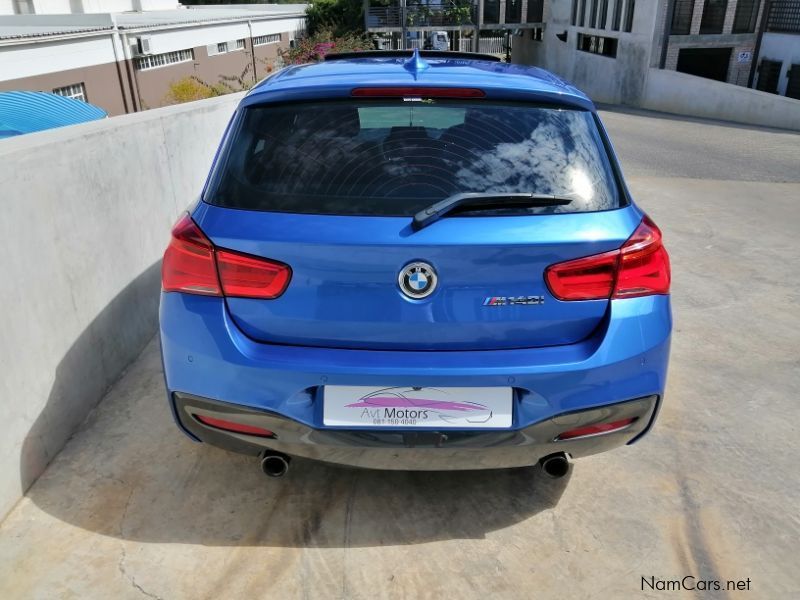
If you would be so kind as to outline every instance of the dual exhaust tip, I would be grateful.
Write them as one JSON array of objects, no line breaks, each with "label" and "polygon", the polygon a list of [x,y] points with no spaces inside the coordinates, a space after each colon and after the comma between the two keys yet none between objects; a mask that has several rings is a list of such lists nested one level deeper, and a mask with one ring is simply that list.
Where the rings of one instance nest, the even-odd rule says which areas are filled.
[{"label": "dual exhaust tip", "polygon": [[284,476],[289,471],[289,465],[291,460],[289,456],[273,451],[266,451],[261,455],[260,464],[261,469],[264,474],[270,477],[276,478]]},{"label": "dual exhaust tip", "polygon": [[[270,477],[276,478],[284,476],[288,472],[291,459],[288,455],[272,451],[266,451],[261,455],[260,464],[262,472],[266,475]],[[554,479],[560,479],[569,473],[569,461],[567,455],[562,452],[549,455],[540,460],[539,464],[543,472],[548,476]]]},{"label": "dual exhaust tip", "polygon": [[568,458],[566,454],[562,452],[546,456],[539,461],[539,464],[543,472],[549,477],[555,479],[559,479],[568,474],[570,466]]}]

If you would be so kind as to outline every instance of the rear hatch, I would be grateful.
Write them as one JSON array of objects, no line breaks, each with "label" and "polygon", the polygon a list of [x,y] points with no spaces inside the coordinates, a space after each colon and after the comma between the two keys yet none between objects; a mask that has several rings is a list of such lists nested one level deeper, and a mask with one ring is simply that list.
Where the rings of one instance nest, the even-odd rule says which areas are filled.
[{"label": "rear hatch", "polygon": [[[635,229],[642,215],[625,205],[593,115],[586,111],[480,100],[448,100],[396,98],[268,105],[245,108],[236,120],[201,203],[192,217],[216,246],[286,263],[293,271],[287,290],[276,299],[226,298],[233,321],[251,338],[264,342],[327,347],[405,350],[476,350],[549,346],[575,343],[592,334],[608,310],[608,300],[565,302],[554,299],[545,284],[544,270],[553,263],[619,248]],[[411,228],[411,216],[438,201],[460,192],[552,194],[572,200],[567,206],[463,208],[418,231]],[[426,277],[433,273],[437,282],[432,294],[420,300],[410,296],[402,276],[406,266],[424,262]]]}]

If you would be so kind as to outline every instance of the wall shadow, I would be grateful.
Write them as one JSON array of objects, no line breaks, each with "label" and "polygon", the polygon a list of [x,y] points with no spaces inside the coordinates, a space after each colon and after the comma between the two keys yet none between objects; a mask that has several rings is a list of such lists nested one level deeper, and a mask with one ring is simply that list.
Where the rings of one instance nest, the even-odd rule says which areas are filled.
[{"label": "wall shadow", "polygon": [[[348,469],[295,458],[288,476],[276,480],[262,475],[255,457],[239,455],[190,441],[174,424],[165,395],[158,342],[155,337],[109,392],[26,495],[40,509],[67,524],[110,537],[149,543],[174,543],[220,546],[316,547],[323,548],[418,544],[437,540],[478,538],[528,519],[557,505],[569,481],[569,475],[558,481],[545,477],[538,468],[460,472],[409,472]],[[102,359],[98,340],[114,330],[135,304],[141,303],[142,319],[154,319],[155,292],[148,272],[100,315],[59,365],[51,399],[26,440],[24,456],[31,456],[57,420],[63,419],[65,433],[79,417],[69,414],[70,403],[90,405],[89,399],[75,396],[76,383],[94,371],[94,363]],[[37,472],[23,460],[22,470],[27,481]]]},{"label": "wall shadow", "polygon": [[28,432],[21,446],[19,475],[22,489],[26,491],[42,473],[68,440],[79,428],[89,413],[100,401],[111,386],[137,357],[156,331],[160,278],[160,260],[149,267],[124,288],[97,316],[75,341],[56,368],[54,382],[45,405]]}]

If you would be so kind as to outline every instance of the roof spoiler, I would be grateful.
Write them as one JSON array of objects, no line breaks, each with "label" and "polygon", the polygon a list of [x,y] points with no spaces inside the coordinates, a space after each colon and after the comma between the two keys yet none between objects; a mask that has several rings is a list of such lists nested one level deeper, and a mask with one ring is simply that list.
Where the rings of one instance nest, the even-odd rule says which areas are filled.
[{"label": "roof spoiler", "polygon": [[[346,60],[362,58],[410,58],[413,54],[413,49],[406,50],[374,50],[334,53],[329,53],[324,56],[324,60],[327,62],[339,60]],[[430,50],[420,50],[418,54],[424,58],[456,59],[463,60],[476,60],[496,62],[501,62],[500,58],[494,55],[469,52]]]}]

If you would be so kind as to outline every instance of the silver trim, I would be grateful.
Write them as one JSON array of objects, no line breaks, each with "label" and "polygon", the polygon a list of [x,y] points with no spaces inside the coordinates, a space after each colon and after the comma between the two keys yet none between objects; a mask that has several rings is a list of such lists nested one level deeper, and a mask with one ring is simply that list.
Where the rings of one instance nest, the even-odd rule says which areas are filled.
[{"label": "silver trim", "polygon": [[[412,299],[422,299],[431,295],[435,290],[438,284],[438,277],[434,268],[428,263],[417,261],[408,264],[401,269],[398,275],[398,284],[402,293]],[[429,278],[430,284],[426,289],[420,292],[409,287],[407,281],[407,277],[417,270],[425,271],[425,275]]]}]

